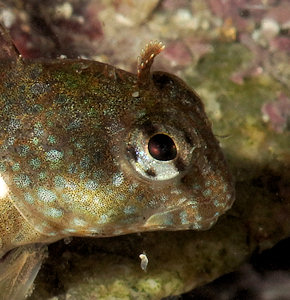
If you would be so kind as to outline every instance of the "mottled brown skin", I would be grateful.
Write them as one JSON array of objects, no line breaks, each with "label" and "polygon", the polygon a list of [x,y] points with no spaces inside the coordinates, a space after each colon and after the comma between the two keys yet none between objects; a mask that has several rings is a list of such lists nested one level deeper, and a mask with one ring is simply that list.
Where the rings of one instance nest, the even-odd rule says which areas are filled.
[{"label": "mottled brown skin", "polygon": [[[49,243],[67,236],[110,236],[143,231],[162,230],[207,229],[212,226],[220,215],[230,208],[234,199],[234,187],[225,161],[199,98],[184,82],[172,75],[162,72],[149,73],[154,57],[164,48],[161,44],[151,43],[141,55],[137,76],[98,62],[83,60],[63,60],[27,61],[16,57],[0,61],[0,175],[7,191],[1,195],[0,256],[13,248],[32,243]],[[149,148],[149,141],[159,133],[168,143],[162,146],[172,147],[177,152],[171,157],[162,160],[162,150],[155,158]],[[0,292],[1,288],[1,267],[0,263]]]}]

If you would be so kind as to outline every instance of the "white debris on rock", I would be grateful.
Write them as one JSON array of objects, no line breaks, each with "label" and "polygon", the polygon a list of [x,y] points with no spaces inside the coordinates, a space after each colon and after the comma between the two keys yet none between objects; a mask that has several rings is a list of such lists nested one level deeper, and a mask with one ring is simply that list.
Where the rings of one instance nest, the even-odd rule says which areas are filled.
[{"label": "white debris on rock", "polygon": [[145,252],[143,252],[143,253],[139,255],[140,260],[141,258],[141,262],[140,264],[141,268],[145,273],[147,270],[147,266],[149,261],[147,256]]}]

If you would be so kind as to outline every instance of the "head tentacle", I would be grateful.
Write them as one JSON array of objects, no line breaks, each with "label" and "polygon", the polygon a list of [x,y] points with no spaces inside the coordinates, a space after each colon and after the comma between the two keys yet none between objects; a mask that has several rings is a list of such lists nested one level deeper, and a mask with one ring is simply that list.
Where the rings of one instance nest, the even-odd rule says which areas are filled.
[{"label": "head tentacle", "polygon": [[162,42],[156,41],[152,41],[147,44],[146,44],[145,48],[141,50],[141,54],[138,58],[137,72],[138,80],[138,85],[143,85],[148,84],[151,78],[150,74],[150,70],[154,60],[155,56],[159,54],[160,52],[164,50],[165,46]]}]

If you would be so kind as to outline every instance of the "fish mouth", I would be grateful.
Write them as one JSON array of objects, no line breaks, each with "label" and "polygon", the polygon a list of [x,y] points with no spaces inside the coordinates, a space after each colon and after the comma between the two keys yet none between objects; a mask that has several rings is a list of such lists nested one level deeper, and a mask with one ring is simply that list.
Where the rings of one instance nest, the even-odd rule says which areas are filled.
[{"label": "fish mouth", "polygon": [[163,212],[159,212],[149,217],[146,221],[142,227],[147,231],[163,229],[164,230],[184,230],[188,229],[199,230],[205,230],[211,227],[217,220],[220,214],[214,214],[213,216],[205,218],[206,219],[201,218],[197,210],[193,211],[190,207],[190,214],[186,208],[186,207],[182,208],[177,208],[173,209]]}]

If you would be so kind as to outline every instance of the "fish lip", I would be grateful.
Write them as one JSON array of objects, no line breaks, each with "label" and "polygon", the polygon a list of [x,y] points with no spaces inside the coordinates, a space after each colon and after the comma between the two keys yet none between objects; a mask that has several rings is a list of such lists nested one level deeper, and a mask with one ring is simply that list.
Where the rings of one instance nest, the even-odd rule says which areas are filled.
[{"label": "fish lip", "polygon": [[[225,204],[223,208],[212,213],[212,214],[205,217],[200,210],[200,207],[197,205],[195,209],[189,207],[192,206],[192,201],[184,200],[181,202],[170,207],[165,211],[160,210],[153,214],[146,220],[142,226],[146,231],[153,230],[171,230],[173,231],[190,229],[197,230],[206,230],[212,227],[216,223],[220,216],[230,209],[235,200],[234,193],[232,193],[232,198]],[[184,213],[185,217],[183,220],[182,214]]]},{"label": "fish lip", "polygon": [[195,223],[199,223],[198,221],[194,222],[187,221],[183,224],[180,218],[176,219],[176,215],[180,215],[184,211],[184,207],[177,207],[165,211],[165,212],[160,211],[150,216],[145,222],[142,227],[147,230],[151,230],[154,228],[160,229],[177,230],[188,229]]}]

